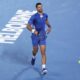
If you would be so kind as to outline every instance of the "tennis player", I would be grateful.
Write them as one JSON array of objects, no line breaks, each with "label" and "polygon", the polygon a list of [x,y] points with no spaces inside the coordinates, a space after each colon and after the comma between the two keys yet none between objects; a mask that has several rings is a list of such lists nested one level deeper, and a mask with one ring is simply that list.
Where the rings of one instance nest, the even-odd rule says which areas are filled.
[{"label": "tennis player", "polygon": [[[33,47],[32,54],[31,64],[34,65],[35,63],[36,57],[37,51],[38,53],[38,48],[40,48],[40,50],[42,58],[42,71],[41,69],[42,73],[42,74],[46,74],[47,73],[46,62],[46,34],[50,33],[51,31],[51,25],[49,23],[48,19],[48,15],[47,14],[43,12],[42,3],[36,3],[36,7],[37,13],[36,13],[33,15],[31,17],[28,22],[27,27],[28,30],[31,31],[32,35],[31,35]],[[47,28],[47,30],[45,30],[45,25],[49,26]]]}]

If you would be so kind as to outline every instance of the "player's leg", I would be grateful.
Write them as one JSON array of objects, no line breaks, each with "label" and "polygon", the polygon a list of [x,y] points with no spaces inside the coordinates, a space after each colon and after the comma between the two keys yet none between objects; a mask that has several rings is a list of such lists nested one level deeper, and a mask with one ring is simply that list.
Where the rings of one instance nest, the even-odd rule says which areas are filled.
[{"label": "player's leg", "polygon": [[35,64],[36,56],[36,55],[38,51],[38,42],[37,37],[32,37],[33,50],[32,51],[32,57],[31,64],[34,65]]},{"label": "player's leg", "polygon": [[40,45],[40,49],[42,57],[42,74],[46,74],[47,73],[46,64],[46,45]]},{"label": "player's leg", "polygon": [[46,74],[47,73],[46,64],[46,40],[41,40],[40,43],[40,48],[42,59],[42,74]]},{"label": "player's leg", "polygon": [[32,55],[35,57],[38,51],[38,46],[33,46]]},{"label": "player's leg", "polygon": [[33,46],[32,57],[31,64],[34,65],[35,64],[36,56],[36,55],[38,51],[38,46]]},{"label": "player's leg", "polygon": [[42,58],[42,64],[46,64],[46,46],[44,45],[40,45],[40,49]]}]

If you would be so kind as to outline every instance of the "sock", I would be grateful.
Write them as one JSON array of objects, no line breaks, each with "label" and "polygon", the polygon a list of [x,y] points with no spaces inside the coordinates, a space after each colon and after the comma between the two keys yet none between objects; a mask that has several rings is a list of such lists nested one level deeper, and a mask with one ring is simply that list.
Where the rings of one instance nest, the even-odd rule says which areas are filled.
[{"label": "sock", "polygon": [[37,57],[33,56],[31,57],[34,59]]},{"label": "sock", "polygon": [[42,69],[46,68],[46,64],[42,64]]}]

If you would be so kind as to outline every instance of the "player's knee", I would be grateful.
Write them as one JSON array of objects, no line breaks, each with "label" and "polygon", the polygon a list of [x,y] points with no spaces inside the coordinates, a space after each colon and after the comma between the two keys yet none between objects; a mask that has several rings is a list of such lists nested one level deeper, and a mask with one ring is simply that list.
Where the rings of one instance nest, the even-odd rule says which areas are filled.
[{"label": "player's knee", "polygon": [[33,47],[33,52],[36,53],[38,52],[38,47]]},{"label": "player's knee", "polygon": [[37,50],[33,50],[33,53],[37,53],[39,51]]}]

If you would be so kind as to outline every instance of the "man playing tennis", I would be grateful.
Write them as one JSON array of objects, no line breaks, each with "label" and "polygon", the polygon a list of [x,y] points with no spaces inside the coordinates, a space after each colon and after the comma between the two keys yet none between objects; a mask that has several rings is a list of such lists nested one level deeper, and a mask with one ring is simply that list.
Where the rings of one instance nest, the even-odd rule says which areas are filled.
[{"label": "man playing tennis", "polygon": [[[51,27],[48,21],[48,15],[47,14],[43,12],[42,5],[42,3],[36,3],[36,7],[37,13],[36,13],[33,15],[31,17],[28,22],[27,29],[32,32],[32,37],[31,35],[33,47],[32,56],[33,54],[32,58],[31,63],[33,66],[35,64],[36,56],[36,55],[38,51],[38,47],[40,47],[40,49],[42,57],[42,74],[46,74],[47,73],[46,62],[46,33],[49,33],[51,31]],[[45,31],[45,24],[48,26],[47,31]]]}]

